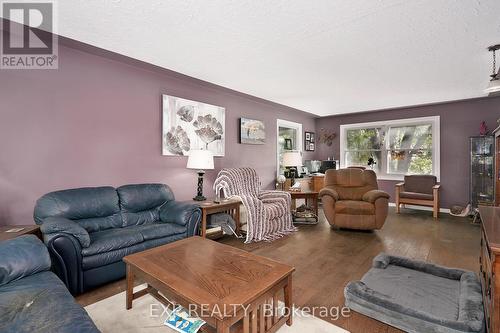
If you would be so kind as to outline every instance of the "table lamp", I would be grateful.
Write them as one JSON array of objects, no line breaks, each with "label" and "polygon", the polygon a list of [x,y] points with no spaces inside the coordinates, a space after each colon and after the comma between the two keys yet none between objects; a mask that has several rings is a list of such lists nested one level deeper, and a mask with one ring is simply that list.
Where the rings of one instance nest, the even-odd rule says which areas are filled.
[{"label": "table lamp", "polygon": [[295,182],[295,177],[299,175],[298,174],[297,167],[301,167],[302,165],[302,159],[301,152],[297,151],[288,151],[290,152],[285,152],[283,155],[283,166],[284,166],[290,170],[291,177],[291,186],[293,186]]},{"label": "table lamp", "polygon": [[214,164],[213,153],[208,150],[190,150],[187,163],[187,168],[192,169],[197,169],[198,176],[197,191],[197,195],[192,200],[201,201],[206,200],[206,197],[203,196],[203,177],[205,172],[204,170],[214,169]]}]

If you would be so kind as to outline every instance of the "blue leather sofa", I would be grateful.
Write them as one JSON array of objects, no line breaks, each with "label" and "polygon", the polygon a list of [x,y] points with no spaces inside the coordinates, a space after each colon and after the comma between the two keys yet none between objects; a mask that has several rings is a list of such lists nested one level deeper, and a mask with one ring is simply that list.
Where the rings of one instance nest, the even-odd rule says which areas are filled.
[{"label": "blue leather sofa", "polygon": [[58,191],[46,194],[37,201],[34,211],[35,222],[39,224],[46,244],[52,257],[53,268],[72,294],[77,294],[125,276],[125,265],[122,259],[126,255],[169,243],[196,234],[201,220],[201,211],[199,206],[184,202],[175,201],[174,195],[169,187],[163,184],[135,184],[122,186],[118,188],[108,187],[83,188]]},{"label": "blue leather sofa", "polygon": [[50,271],[51,263],[49,254],[46,247],[36,236],[28,235],[0,242],[0,332],[7,333],[31,333],[35,332],[44,333],[93,333],[99,331],[84,309],[74,301],[73,297],[68,291],[66,287],[56,275]]}]

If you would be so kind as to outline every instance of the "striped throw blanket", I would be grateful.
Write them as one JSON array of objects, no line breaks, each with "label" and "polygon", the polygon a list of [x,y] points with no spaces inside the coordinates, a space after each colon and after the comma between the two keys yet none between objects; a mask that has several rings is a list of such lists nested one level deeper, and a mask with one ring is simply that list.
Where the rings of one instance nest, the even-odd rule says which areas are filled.
[{"label": "striped throw blanket", "polygon": [[246,243],[262,241],[271,241],[289,234],[297,230],[293,225],[291,214],[291,198],[289,193],[281,191],[267,190],[260,190],[260,182],[255,170],[251,168],[227,168],[220,171],[214,183],[214,189],[218,194],[222,190],[226,198],[238,196],[248,212]]}]

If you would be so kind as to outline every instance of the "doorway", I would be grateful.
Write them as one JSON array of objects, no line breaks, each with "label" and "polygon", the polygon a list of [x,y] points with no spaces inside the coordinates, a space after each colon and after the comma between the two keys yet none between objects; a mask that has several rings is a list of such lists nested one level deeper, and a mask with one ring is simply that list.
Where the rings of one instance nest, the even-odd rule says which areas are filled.
[{"label": "doorway", "polygon": [[285,120],[277,119],[277,176],[283,174],[285,169],[282,162],[283,160],[283,153],[287,151],[298,151],[302,153],[303,148],[302,141],[302,124]]}]

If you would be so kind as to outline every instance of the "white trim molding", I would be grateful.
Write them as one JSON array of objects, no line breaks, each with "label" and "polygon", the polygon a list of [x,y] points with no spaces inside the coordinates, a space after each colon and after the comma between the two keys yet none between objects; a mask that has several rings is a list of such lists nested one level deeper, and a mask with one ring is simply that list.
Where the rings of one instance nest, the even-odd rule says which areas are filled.
[{"label": "white trim molding", "polygon": [[[436,176],[438,181],[440,181],[440,116],[430,116],[428,117],[423,117],[391,120],[370,122],[349,124],[340,125],[340,163],[341,167],[347,167],[345,164],[345,159],[346,131],[352,129],[373,128],[380,127],[387,129],[394,126],[415,125],[432,124],[432,151],[433,161],[432,166],[433,170],[432,174]],[[383,180],[395,180],[399,181],[404,179],[404,175],[398,174],[387,174],[387,162],[382,160],[382,165],[385,169],[378,175],[378,179]],[[389,142],[385,139],[382,157],[386,159]]]},{"label": "white trim molding", "polygon": [[297,135],[296,150],[302,154],[303,150],[303,133],[302,124],[300,123],[290,121],[281,119],[277,119],[276,124],[276,165],[277,177],[280,173],[279,160],[279,129],[280,127],[293,129],[297,130]]}]

